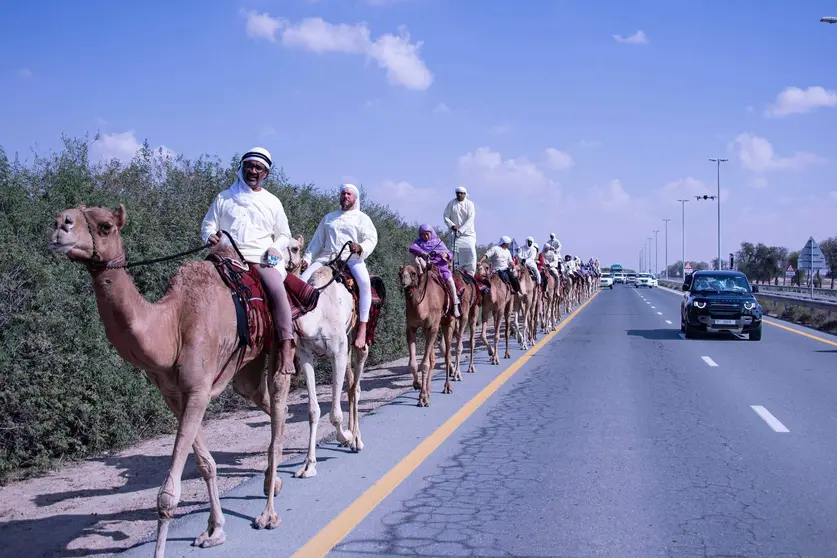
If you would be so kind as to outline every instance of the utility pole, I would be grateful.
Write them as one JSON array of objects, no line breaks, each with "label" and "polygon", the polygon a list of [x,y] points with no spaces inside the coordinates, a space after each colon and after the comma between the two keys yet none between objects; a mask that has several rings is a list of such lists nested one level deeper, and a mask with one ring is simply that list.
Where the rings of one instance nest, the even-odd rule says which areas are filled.
[{"label": "utility pole", "polygon": [[719,158],[710,158],[709,160],[716,163],[717,173],[717,247],[718,270],[722,269],[721,260],[721,232],[720,191],[720,167],[722,162],[727,162],[729,159]]},{"label": "utility pole", "polygon": [[682,278],[685,280],[685,217],[685,204],[690,200],[683,199],[678,200],[681,204],[681,217],[682,221],[681,234],[681,247],[682,253],[681,268]]},{"label": "utility pole", "polygon": [[655,238],[654,237],[655,243],[655,254],[654,269],[653,273],[655,277],[658,273],[659,269],[658,264],[658,236],[659,230],[654,230]]},{"label": "utility pole", "polygon": [[640,249],[639,256],[639,271],[641,274],[642,270],[642,266],[643,256],[642,249]]},{"label": "utility pole", "polygon": [[651,245],[652,237],[647,237],[648,243],[647,260],[648,264],[647,268],[647,272],[651,272],[651,260],[650,256],[651,250]]},{"label": "utility pole", "polygon": [[672,219],[668,218],[664,218],[662,219],[665,223],[665,274],[665,278],[668,279],[668,270],[667,249],[667,226],[668,222]]}]

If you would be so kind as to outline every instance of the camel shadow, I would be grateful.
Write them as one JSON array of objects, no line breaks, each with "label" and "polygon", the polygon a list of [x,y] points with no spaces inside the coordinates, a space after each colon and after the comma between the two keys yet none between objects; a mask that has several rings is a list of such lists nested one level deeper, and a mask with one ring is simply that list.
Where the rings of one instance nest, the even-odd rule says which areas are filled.
[{"label": "camel shadow", "polygon": [[677,329],[666,328],[664,329],[652,329],[646,330],[630,329],[626,331],[628,336],[642,337],[642,338],[650,340],[681,340],[680,333]]},{"label": "camel shadow", "polygon": [[[162,478],[170,465],[171,457],[167,455],[154,456],[136,455],[114,456],[95,459],[114,469],[122,469],[118,477],[126,479],[123,485],[116,487],[76,490],[37,495],[32,501],[39,507],[46,507],[70,499],[87,498],[140,491],[159,487]],[[246,476],[263,473],[263,471],[234,468],[246,458],[263,454],[263,452],[235,452],[213,451],[212,454],[215,459],[219,476]],[[183,480],[198,479],[200,476],[194,464],[194,460],[190,458],[187,462],[183,475]],[[156,472],[149,475],[149,471]]]}]

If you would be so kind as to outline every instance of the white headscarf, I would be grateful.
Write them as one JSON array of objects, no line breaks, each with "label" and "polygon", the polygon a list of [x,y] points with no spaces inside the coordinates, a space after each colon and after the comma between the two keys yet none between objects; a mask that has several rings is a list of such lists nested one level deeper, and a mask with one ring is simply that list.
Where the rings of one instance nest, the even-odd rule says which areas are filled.
[{"label": "white headscarf", "polygon": [[348,190],[354,193],[356,197],[355,205],[351,208],[354,210],[360,210],[360,194],[358,189],[355,185],[346,183],[347,184],[341,184],[338,195],[343,193],[343,191]]},{"label": "white headscarf", "polygon": [[253,190],[244,180],[241,166],[244,162],[253,160],[265,165],[268,170],[272,167],[272,160],[268,150],[261,147],[254,147],[246,152],[242,157],[239,167],[236,173],[236,179],[230,187],[230,191],[235,202],[241,205],[247,205],[246,197],[256,194]]}]

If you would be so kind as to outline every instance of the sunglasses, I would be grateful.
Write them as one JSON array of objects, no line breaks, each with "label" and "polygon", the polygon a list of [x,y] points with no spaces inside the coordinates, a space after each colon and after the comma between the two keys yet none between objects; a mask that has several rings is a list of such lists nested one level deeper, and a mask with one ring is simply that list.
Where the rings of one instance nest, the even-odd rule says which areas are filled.
[{"label": "sunglasses", "polygon": [[258,172],[264,172],[267,170],[266,167],[259,163],[252,161],[245,161],[242,166],[244,170],[248,170],[252,169]]}]

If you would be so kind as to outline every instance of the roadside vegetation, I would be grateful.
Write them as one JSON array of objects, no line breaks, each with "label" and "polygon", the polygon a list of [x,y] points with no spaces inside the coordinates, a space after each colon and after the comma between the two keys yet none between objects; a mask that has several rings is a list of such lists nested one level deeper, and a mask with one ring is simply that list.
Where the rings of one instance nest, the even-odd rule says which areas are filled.
[{"label": "roadside vegetation", "polygon": [[[231,185],[240,154],[232,155],[227,165],[215,157],[173,158],[145,145],[128,165],[114,161],[92,165],[88,158],[88,138],[66,139],[60,152],[34,156],[32,161],[10,160],[0,146],[0,379],[0,483],[45,469],[55,463],[121,448],[140,439],[171,431],[176,424],[158,392],[138,371],[123,361],[107,341],[97,310],[90,277],[84,267],[48,253],[47,242],[57,212],[78,205],[127,206],[127,223],[122,232],[129,261],[170,255],[199,245],[200,222],[216,194]],[[407,248],[417,235],[417,224],[407,223],[395,210],[364,197],[363,209],[376,223],[380,242],[369,260],[370,271],[384,278],[388,295],[368,364],[393,360],[406,355],[403,291],[397,286],[397,267],[407,262]],[[282,200],[294,235],[301,233],[308,242],[323,215],[337,208],[336,186],[324,192],[309,184],[294,184],[277,166],[265,186]],[[130,270],[138,289],[151,301],[159,300],[167,288],[169,276],[186,259]],[[246,403],[230,389],[210,406],[210,412],[235,409]],[[327,378],[325,366],[320,367],[317,381]]]}]

